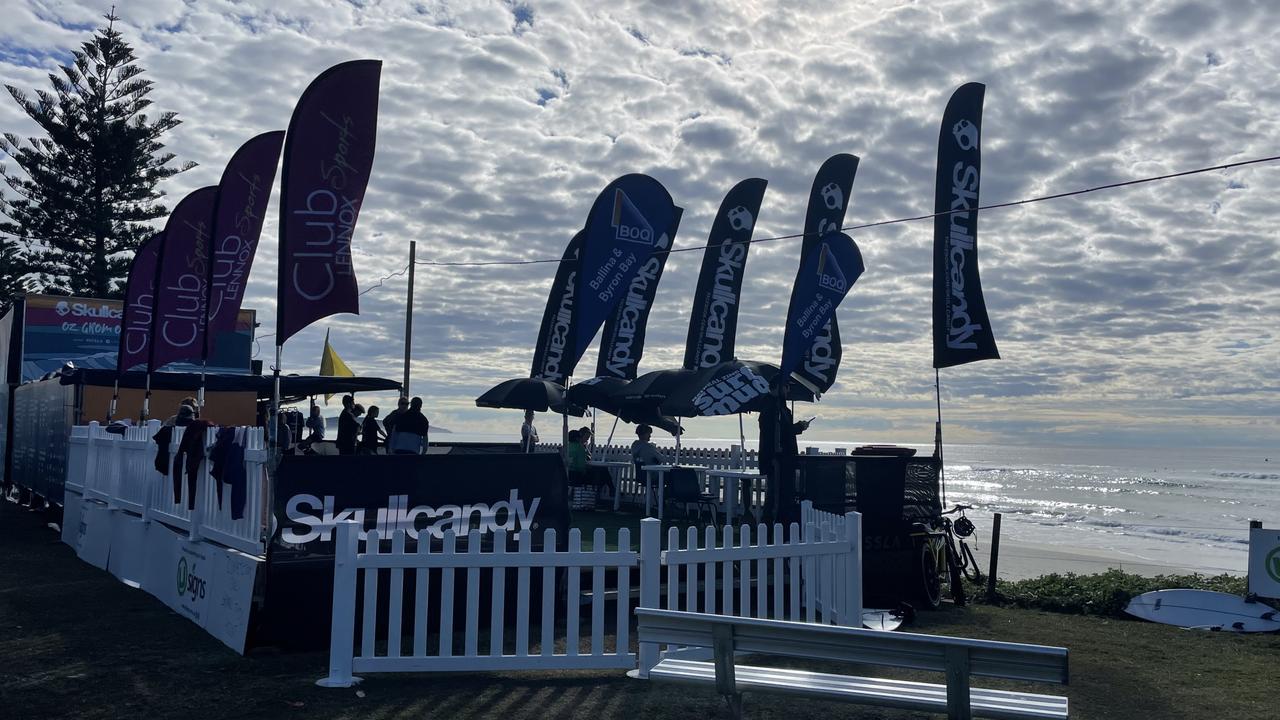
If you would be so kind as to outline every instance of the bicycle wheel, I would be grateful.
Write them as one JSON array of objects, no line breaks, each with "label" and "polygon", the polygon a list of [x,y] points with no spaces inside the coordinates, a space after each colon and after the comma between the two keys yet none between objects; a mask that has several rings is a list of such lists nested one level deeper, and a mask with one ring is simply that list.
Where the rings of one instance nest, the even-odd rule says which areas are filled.
[{"label": "bicycle wheel", "polygon": [[937,554],[927,538],[920,545],[919,562],[919,573],[918,586],[915,595],[922,609],[935,610],[941,605],[942,597],[942,587]]}]

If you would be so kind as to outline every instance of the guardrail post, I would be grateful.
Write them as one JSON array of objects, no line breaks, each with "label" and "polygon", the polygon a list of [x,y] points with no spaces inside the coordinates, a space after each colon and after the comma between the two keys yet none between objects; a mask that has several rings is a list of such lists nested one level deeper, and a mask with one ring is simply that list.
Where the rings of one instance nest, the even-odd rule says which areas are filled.
[{"label": "guardrail post", "polygon": [[948,720],[972,720],[969,677],[970,671],[970,661],[968,648],[961,646],[948,646],[945,651]]},{"label": "guardrail post", "polygon": [[316,686],[332,688],[347,688],[363,680],[352,674],[353,666],[357,560],[359,524],[353,521],[344,521],[337,524],[335,547],[335,563],[329,667],[329,675],[317,681]]},{"label": "guardrail post", "polygon": [[[661,522],[655,518],[646,518],[641,521],[640,540],[640,598],[639,607],[652,608],[659,608],[661,556]],[[656,643],[642,643],[639,646],[637,678],[647,678],[650,670],[658,663],[658,647]]]}]

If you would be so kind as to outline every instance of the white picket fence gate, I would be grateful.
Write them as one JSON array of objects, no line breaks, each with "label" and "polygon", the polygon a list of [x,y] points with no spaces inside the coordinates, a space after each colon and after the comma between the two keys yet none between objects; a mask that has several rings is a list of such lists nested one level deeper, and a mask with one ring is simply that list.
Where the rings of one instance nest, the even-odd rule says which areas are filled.
[{"label": "white picket fence gate", "polygon": [[[215,443],[218,428],[208,428],[205,440],[205,455],[198,469],[193,499],[184,469],[177,498],[174,492],[173,467],[168,478],[155,470],[154,463],[157,447],[152,439],[162,424],[154,419],[145,425],[125,428],[124,435],[106,432],[106,427],[94,422],[71,430],[66,488],[84,497],[139,516],[148,521],[155,520],[186,533],[190,540],[207,539],[243,552],[263,556],[271,522],[268,505],[266,467],[268,455],[262,427],[236,427],[236,439],[244,449],[245,501],[242,513],[233,512],[230,484],[223,483],[221,504],[208,455]],[[175,427],[169,449],[171,467],[186,429]]]},{"label": "white picket fence gate", "polygon": [[[861,517],[851,512],[837,528],[829,522],[803,530],[793,523],[785,535],[781,525],[756,527],[688,529],[682,546],[678,529],[670,529],[664,551],[660,520],[642,519],[639,552],[632,549],[629,529],[619,529],[614,550],[609,548],[604,528],[595,530],[590,548],[583,549],[580,531],[571,528],[565,550],[557,549],[554,529],[544,531],[542,549],[533,550],[529,530],[516,532],[516,549],[510,547],[506,530],[495,531],[488,552],[479,531],[470,532],[462,549],[452,531],[446,531],[441,548],[423,541],[411,552],[401,530],[389,542],[375,531],[364,532],[353,522],[340,523],[337,532],[329,675],[316,683],[326,687],[347,687],[360,680],[354,673],[635,668],[638,658],[631,650],[632,569],[639,568],[639,605],[753,617],[771,617],[834,624],[861,625]],[[655,662],[661,648],[642,645],[639,654]],[[514,570],[515,590],[508,606],[507,581]],[[465,585],[465,607],[455,608],[455,597]],[[534,580],[540,581],[538,608],[533,607]],[[465,612],[460,635],[455,632],[455,617]],[[589,605],[587,629],[583,628],[583,605]],[[532,622],[538,626],[537,645],[532,645]],[[411,589],[408,626],[404,609]],[[582,573],[589,570],[585,595]],[[360,535],[365,535],[364,552],[359,549]],[[565,593],[556,592],[561,579]]]}]

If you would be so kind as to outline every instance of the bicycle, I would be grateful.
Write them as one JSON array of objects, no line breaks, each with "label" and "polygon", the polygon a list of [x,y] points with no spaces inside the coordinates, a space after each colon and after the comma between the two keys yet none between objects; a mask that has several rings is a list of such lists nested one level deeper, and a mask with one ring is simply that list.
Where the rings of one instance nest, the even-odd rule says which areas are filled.
[{"label": "bicycle", "polygon": [[[976,529],[972,521],[965,516],[964,512],[973,507],[957,504],[953,509],[942,512],[936,523],[944,535],[944,547],[953,601],[958,605],[964,605],[966,601],[963,579],[966,578],[974,582],[981,582],[983,577],[975,556],[965,540],[973,535]],[[954,521],[948,515],[959,514]]]}]

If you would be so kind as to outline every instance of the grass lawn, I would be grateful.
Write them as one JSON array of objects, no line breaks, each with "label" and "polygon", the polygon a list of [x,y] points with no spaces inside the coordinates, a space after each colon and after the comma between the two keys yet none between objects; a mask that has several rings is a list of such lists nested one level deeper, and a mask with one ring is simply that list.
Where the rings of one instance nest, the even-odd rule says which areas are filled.
[{"label": "grass lawn", "polygon": [[[467,719],[472,718],[727,718],[724,701],[708,690],[630,680],[618,672],[533,672],[501,674],[374,675],[356,689],[324,690],[312,684],[327,668],[325,654],[284,654],[261,651],[243,659],[142,591],[128,588],[106,573],[80,562],[37,515],[0,501],[0,718],[271,718]],[[1272,720],[1280,716],[1275,690],[1280,657],[1280,637],[1196,632],[1147,623],[976,605],[923,614],[911,631],[1068,646],[1072,654],[1070,687],[1036,686],[1039,692],[1064,692],[1071,698],[1072,718],[1216,718]],[[937,717],[776,696],[747,695],[748,718],[904,718]],[[892,673],[896,677],[942,680],[938,677]],[[975,679],[975,684],[1017,687]]]}]

